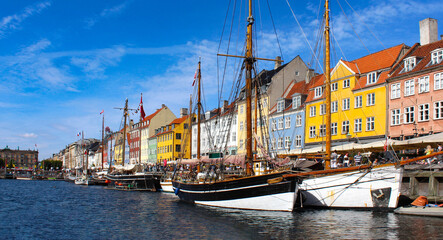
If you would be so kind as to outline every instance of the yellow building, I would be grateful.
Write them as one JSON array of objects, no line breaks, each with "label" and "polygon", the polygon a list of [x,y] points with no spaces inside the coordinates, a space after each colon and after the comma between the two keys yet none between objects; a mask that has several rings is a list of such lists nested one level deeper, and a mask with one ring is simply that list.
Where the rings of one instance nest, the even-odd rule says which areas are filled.
[{"label": "yellow building", "polygon": [[[399,58],[407,49],[405,45],[401,44],[361,58],[350,62],[341,60],[337,64],[331,71],[331,138],[333,142],[342,141],[342,142],[353,141],[361,142],[384,138],[387,133],[387,104],[386,81],[390,68],[397,62]],[[320,75],[315,77],[310,87],[305,109],[306,115],[305,144],[308,145],[325,141],[326,125],[326,107],[324,97],[324,76]]]},{"label": "yellow building", "polygon": [[169,161],[178,159],[183,158],[187,159],[190,158],[190,139],[188,131],[189,125],[188,115],[175,119],[171,123],[156,130],[157,142],[157,162],[161,163],[165,160]]}]

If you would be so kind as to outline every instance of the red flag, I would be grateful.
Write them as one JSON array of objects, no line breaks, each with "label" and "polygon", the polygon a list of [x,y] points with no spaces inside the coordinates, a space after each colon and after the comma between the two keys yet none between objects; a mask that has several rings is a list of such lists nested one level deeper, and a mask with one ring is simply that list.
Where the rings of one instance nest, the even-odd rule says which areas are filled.
[{"label": "red flag", "polygon": [[387,151],[388,145],[388,137],[386,137],[386,141],[384,145],[384,151]]},{"label": "red flag", "polygon": [[195,72],[193,84],[192,82],[192,86],[196,85],[195,84],[196,78],[197,78],[198,70],[198,68]]},{"label": "red flag", "polygon": [[144,119],[145,117],[145,113],[143,107],[142,96],[141,94],[140,109],[140,113],[141,119]]},{"label": "red flag", "polygon": [[103,112],[104,114],[104,110],[103,109],[100,113],[100,116]]}]

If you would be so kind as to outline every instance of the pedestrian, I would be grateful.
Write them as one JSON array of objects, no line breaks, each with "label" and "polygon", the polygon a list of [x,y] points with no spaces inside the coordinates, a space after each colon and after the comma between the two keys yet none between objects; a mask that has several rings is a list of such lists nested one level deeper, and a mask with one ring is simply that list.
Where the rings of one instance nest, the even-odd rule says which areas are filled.
[{"label": "pedestrian", "polygon": [[331,155],[331,168],[337,168],[337,161],[338,155],[335,149],[334,151]]},{"label": "pedestrian", "polygon": [[354,162],[356,166],[361,165],[361,163],[362,157],[360,152],[358,152],[358,154],[354,156]]},{"label": "pedestrian", "polygon": [[343,165],[344,167],[348,167],[349,165],[349,154],[346,152],[343,158]]}]

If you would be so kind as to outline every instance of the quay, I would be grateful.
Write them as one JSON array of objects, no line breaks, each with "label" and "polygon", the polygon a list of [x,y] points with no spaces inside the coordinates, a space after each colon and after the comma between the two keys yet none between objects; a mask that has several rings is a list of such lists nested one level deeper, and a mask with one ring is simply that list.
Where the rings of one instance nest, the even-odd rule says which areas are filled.
[{"label": "quay", "polygon": [[401,187],[401,194],[410,198],[411,199],[415,199],[420,196],[426,196],[430,203],[436,202],[443,203],[443,171],[440,171],[443,169],[443,165],[441,162],[440,164],[424,165],[409,165],[405,166],[405,170],[403,175]]}]

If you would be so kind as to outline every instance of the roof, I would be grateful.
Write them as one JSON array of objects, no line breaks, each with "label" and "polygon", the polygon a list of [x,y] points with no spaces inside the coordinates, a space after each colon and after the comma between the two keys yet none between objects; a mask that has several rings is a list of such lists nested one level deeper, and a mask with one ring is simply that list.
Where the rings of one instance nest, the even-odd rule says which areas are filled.
[{"label": "roof", "polygon": [[188,117],[188,115],[186,115],[180,118],[178,118],[174,119],[170,124],[167,125],[178,124],[179,124],[185,121]]},{"label": "roof", "polygon": [[317,75],[312,78],[309,85],[308,84],[309,93],[308,91],[308,96],[305,102],[308,102],[324,98],[324,96],[320,97],[321,98],[314,99],[314,93],[313,88],[318,87],[324,85],[324,83],[325,79],[324,74],[319,74],[321,75]]},{"label": "roof", "polygon": [[[431,53],[433,50],[443,48],[443,39],[435,42],[421,46],[421,45],[417,43],[411,48],[409,52],[405,54],[401,60],[396,65],[390,73],[390,78],[393,78],[405,76],[409,76],[410,74],[419,72],[443,66],[443,60],[438,64],[432,64],[434,65],[429,64],[431,60]],[[402,72],[404,67],[403,60],[409,57],[417,57],[418,62],[417,62],[415,67],[410,71],[406,72]]]},{"label": "roof", "polygon": [[[402,50],[406,47],[405,44],[399,44],[399,45],[376,52],[350,62],[355,63],[356,67],[351,64],[348,66],[356,73],[364,74],[383,69],[389,68],[393,66],[396,62]],[[358,69],[355,71],[355,67]]]},{"label": "roof", "polygon": [[[310,84],[303,81],[298,82],[292,81],[285,90],[282,95],[281,98],[286,99],[292,99],[292,96],[297,93],[302,94],[308,94],[309,87],[308,89],[308,87]],[[276,109],[277,103],[273,105],[270,110],[270,114],[272,114],[278,110]],[[291,103],[282,111],[287,111],[291,109],[292,109],[292,100]]]}]

